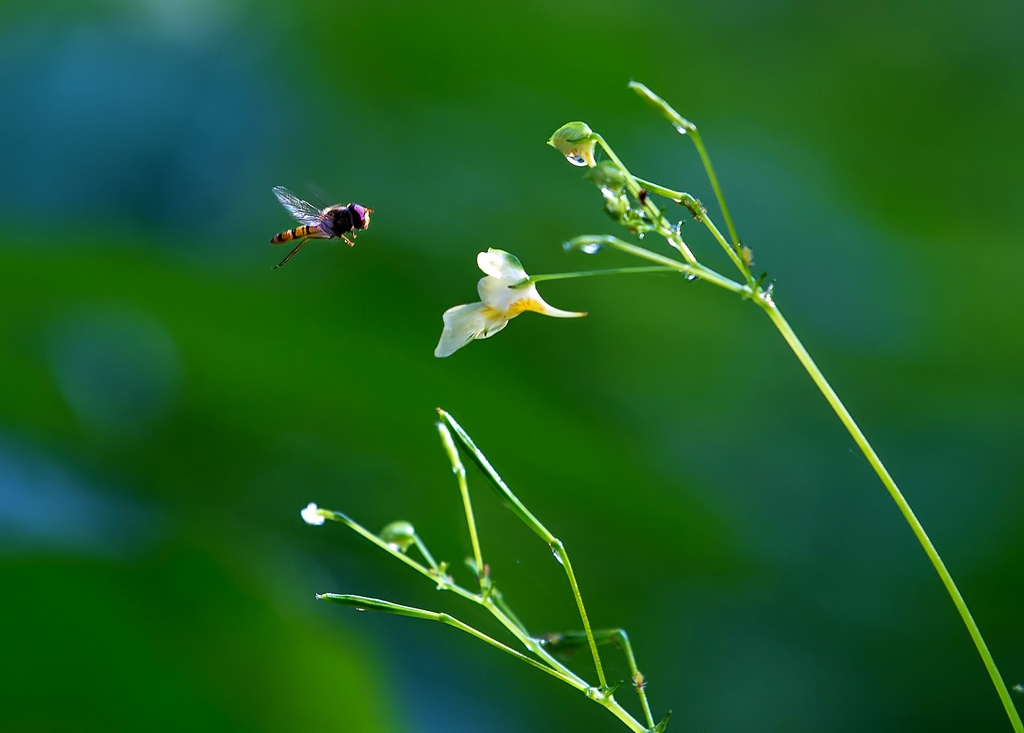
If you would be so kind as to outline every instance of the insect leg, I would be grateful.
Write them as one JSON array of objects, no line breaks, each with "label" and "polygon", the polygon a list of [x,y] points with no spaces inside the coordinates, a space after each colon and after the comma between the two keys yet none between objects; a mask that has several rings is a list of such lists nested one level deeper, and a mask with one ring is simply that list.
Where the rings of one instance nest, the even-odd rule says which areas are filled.
[{"label": "insect leg", "polygon": [[290,260],[309,240],[308,238],[303,238],[298,244],[280,263],[271,269],[278,269],[282,267],[287,264]]},{"label": "insect leg", "polygon": [[[351,240],[344,234],[339,237],[342,239],[350,246],[354,246],[355,242]],[[355,236],[353,233],[353,238],[354,240]]]}]

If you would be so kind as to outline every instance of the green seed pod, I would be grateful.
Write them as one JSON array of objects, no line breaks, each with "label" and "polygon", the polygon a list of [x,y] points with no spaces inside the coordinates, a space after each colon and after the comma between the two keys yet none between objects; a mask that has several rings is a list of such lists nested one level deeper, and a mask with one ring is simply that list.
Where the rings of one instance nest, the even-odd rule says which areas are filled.
[{"label": "green seed pod", "polygon": [[547,142],[565,156],[568,162],[579,167],[595,167],[597,163],[595,157],[595,150],[597,139],[590,127],[585,123],[577,121],[565,124],[557,130]]},{"label": "green seed pod", "polygon": [[416,537],[415,529],[412,524],[406,521],[399,520],[389,524],[381,530],[380,537],[384,542],[399,550],[404,553],[411,545],[415,543]]},{"label": "green seed pod", "polygon": [[601,189],[608,189],[616,193],[620,193],[625,190],[627,183],[626,177],[618,167],[610,161],[606,160],[599,163],[588,171],[585,176]]},{"label": "green seed pod", "polygon": [[586,177],[595,183],[601,191],[606,212],[615,220],[620,222],[630,209],[630,203],[625,191],[627,183],[625,175],[612,161],[602,161],[588,171]]},{"label": "green seed pod", "polygon": [[621,223],[623,219],[630,211],[630,206],[628,198],[622,190],[617,192],[602,186],[601,191],[604,201],[605,210],[613,219]]}]

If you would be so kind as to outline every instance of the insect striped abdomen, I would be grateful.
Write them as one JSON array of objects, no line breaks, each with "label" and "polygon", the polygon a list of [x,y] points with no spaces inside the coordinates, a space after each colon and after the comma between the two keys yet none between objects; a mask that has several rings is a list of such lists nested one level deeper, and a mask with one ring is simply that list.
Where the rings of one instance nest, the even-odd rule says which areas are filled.
[{"label": "insect striped abdomen", "polygon": [[320,233],[318,227],[312,227],[307,225],[303,225],[280,233],[274,236],[271,240],[271,244],[280,244],[300,238],[316,236]]}]

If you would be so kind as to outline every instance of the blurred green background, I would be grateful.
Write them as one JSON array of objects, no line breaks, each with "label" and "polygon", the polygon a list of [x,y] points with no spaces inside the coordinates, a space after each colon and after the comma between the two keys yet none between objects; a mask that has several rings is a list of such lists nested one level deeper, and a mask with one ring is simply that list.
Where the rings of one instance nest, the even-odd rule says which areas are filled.
[{"label": "blurred green background", "polygon": [[[701,127],[744,241],[778,281],[777,301],[880,452],[947,560],[1010,686],[1024,682],[1024,340],[1013,277],[1024,265],[1024,55],[1021,5],[773,2],[447,4],[113,0],[100,3],[5,3],[0,31],[0,244],[5,312],[0,324],[0,731],[619,731],[618,722],[576,692],[446,627],[318,604],[314,592],[355,592],[451,612],[497,633],[491,624],[338,525],[310,529],[298,515],[308,501],[347,512],[373,529],[407,518],[466,583],[469,546],[455,484],[433,427],[435,405],[460,419],[523,500],[569,547],[594,624],[629,629],[657,717],[673,708],[675,731],[1009,731],[1003,711],[951,602],[879,482],[765,317],[722,291],[666,275],[547,283],[541,290],[554,306],[590,311],[581,322],[526,316],[444,361],[431,356],[446,307],[475,300],[476,252],[494,246],[514,251],[532,274],[630,263],[611,255],[565,254],[559,243],[578,233],[617,233],[592,186],[543,142],[563,122],[582,118],[601,131],[635,172],[713,201],[693,148],[624,87],[642,79]],[[570,593],[548,550],[472,474],[484,553],[513,606],[536,633],[576,627]],[[355,247],[313,242],[283,271],[267,238],[292,224],[269,190],[276,184],[375,207],[374,222]],[[683,233],[704,260],[721,264],[712,242],[691,224]],[[609,653],[610,677],[626,677],[625,663]]]}]

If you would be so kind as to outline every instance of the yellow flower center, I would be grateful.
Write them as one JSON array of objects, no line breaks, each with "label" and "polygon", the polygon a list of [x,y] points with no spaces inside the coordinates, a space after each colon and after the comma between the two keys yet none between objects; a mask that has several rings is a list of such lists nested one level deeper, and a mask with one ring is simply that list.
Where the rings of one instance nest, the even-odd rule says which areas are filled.
[{"label": "yellow flower center", "polygon": [[530,298],[523,298],[512,303],[506,315],[507,318],[511,318],[525,311],[543,312],[544,308],[538,301]]}]

